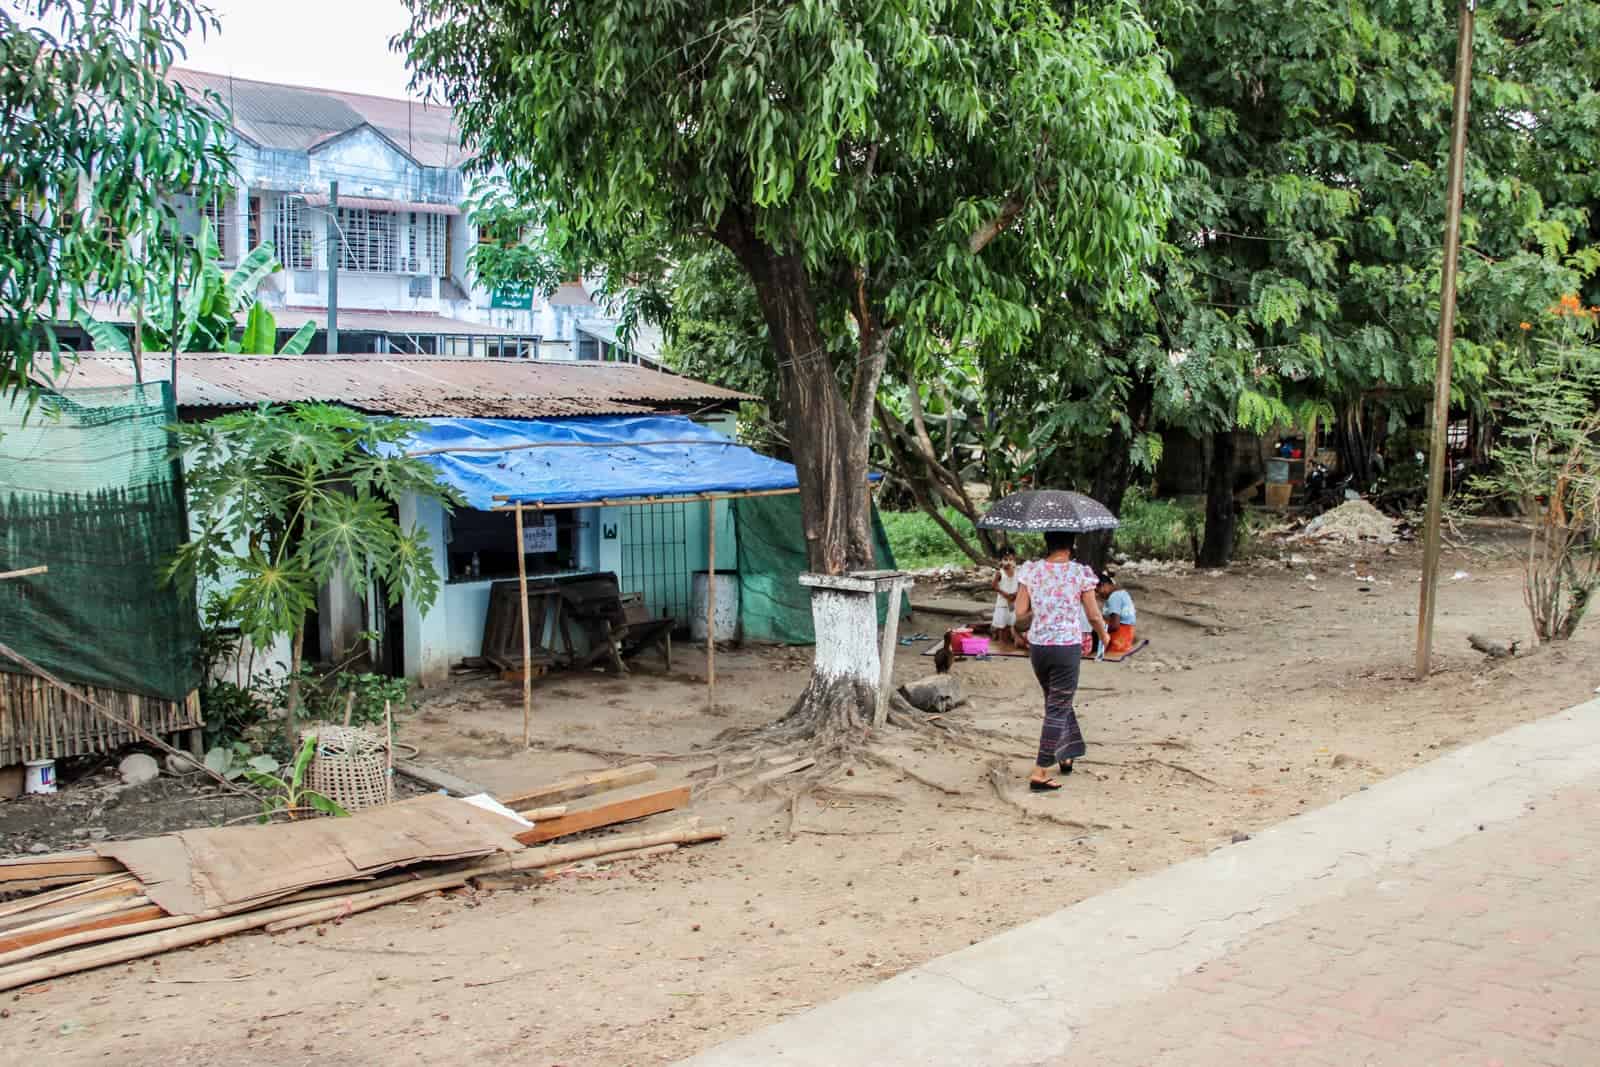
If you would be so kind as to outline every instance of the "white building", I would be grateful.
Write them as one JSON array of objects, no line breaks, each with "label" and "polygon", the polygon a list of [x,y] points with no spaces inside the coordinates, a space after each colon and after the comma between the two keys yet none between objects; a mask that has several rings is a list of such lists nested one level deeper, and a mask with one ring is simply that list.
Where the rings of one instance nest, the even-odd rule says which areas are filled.
[{"label": "white building", "polygon": [[[197,96],[213,92],[231,110],[238,180],[229,198],[201,206],[215,227],[225,262],[233,262],[253,245],[270,240],[285,269],[267,280],[260,295],[284,336],[311,320],[320,330],[309,352],[326,352],[329,288],[328,258],[330,222],[342,237],[336,290],[340,354],[492,355],[582,359],[635,358],[617,343],[615,320],[595,305],[582,281],[568,282],[551,295],[494,293],[474,283],[468,260],[479,233],[460,208],[467,191],[462,167],[469,159],[449,108],[412,101],[254,81],[179,69],[171,76]],[[656,355],[653,341],[642,337],[634,348],[648,360]],[[336,182],[338,209],[329,210]]]}]

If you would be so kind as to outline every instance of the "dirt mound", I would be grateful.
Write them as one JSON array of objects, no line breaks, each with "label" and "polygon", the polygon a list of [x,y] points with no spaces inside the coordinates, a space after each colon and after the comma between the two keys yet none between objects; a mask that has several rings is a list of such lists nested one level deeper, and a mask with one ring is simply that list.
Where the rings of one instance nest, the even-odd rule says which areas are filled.
[{"label": "dirt mound", "polygon": [[1295,539],[1310,539],[1348,543],[1367,541],[1387,544],[1396,542],[1395,522],[1365,500],[1353,500],[1314,518]]}]

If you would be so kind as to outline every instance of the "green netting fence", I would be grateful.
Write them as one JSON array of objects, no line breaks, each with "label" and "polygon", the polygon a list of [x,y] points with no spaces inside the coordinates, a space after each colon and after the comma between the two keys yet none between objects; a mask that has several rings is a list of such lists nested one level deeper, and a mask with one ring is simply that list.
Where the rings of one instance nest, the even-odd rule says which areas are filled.
[{"label": "green netting fence", "polygon": [[[734,513],[740,593],[740,624],[744,638],[748,641],[799,645],[815,643],[810,591],[798,583],[799,576],[809,570],[803,533],[803,521],[799,495],[739,498],[730,502]],[[879,569],[893,569],[896,563],[875,507],[873,513],[875,561]],[[887,612],[887,595],[878,596],[879,624],[884,622]],[[902,601],[902,615],[910,615],[909,601]]]},{"label": "green netting fence", "polygon": [[[25,397],[0,398],[0,572],[45,565],[49,573],[0,582],[0,634],[16,650],[67,681],[182,701],[199,684],[199,623],[192,586],[162,583],[161,570],[188,533],[181,474],[171,456],[170,426],[176,418],[169,386],[164,384],[73,390],[38,397],[30,411]],[[0,657],[0,669],[21,673],[21,667]]]}]

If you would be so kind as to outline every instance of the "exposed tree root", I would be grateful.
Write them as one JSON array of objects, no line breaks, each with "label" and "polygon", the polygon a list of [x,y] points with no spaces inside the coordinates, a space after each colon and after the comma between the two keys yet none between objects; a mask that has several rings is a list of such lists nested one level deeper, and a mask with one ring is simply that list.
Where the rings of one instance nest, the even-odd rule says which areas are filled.
[{"label": "exposed tree root", "polygon": [[862,800],[880,801],[899,804],[904,802],[904,798],[890,793],[877,791],[848,789],[831,785],[819,785],[811,790],[812,795],[822,800],[832,799],[847,802]]},{"label": "exposed tree root", "polygon": [[1146,766],[1160,766],[1192,777],[1213,787],[1224,788],[1222,784],[1206,776],[1183,765],[1154,758],[1143,758],[1125,762],[1083,759],[1081,763],[1103,766],[1133,767]]},{"label": "exposed tree root", "polygon": [[998,799],[1027,818],[1035,818],[1087,832],[1106,829],[1105,825],[1084,823],[1050,812],[1037,810],[1029,807],[1018,797],[1014,795],[1010,779],[1002,766],[997,762],[988,767],[988,778],[993,791]]},{"label": "exposed tree root", "polygon": [[956,796],[965,795],[965,791],[923,776],[894,760],[868,749],[864,749],[856,754],[857,758],[864,759],[908,778],[918,783],[947,796]]}]

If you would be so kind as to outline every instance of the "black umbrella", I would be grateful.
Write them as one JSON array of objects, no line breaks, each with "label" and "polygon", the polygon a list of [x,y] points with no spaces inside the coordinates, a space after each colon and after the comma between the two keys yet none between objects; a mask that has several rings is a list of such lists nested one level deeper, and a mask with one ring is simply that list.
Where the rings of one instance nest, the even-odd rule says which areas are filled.
[{"label": "black umbrella", "polygon": [[1120,522],[1105,506],[1089,497],[1075,492],[1056,490],[1030,490],[1010,494],[993,505],[977,524],[978,528],[1014,532],[1067,532],[1076,533],[1116,529]]}]

